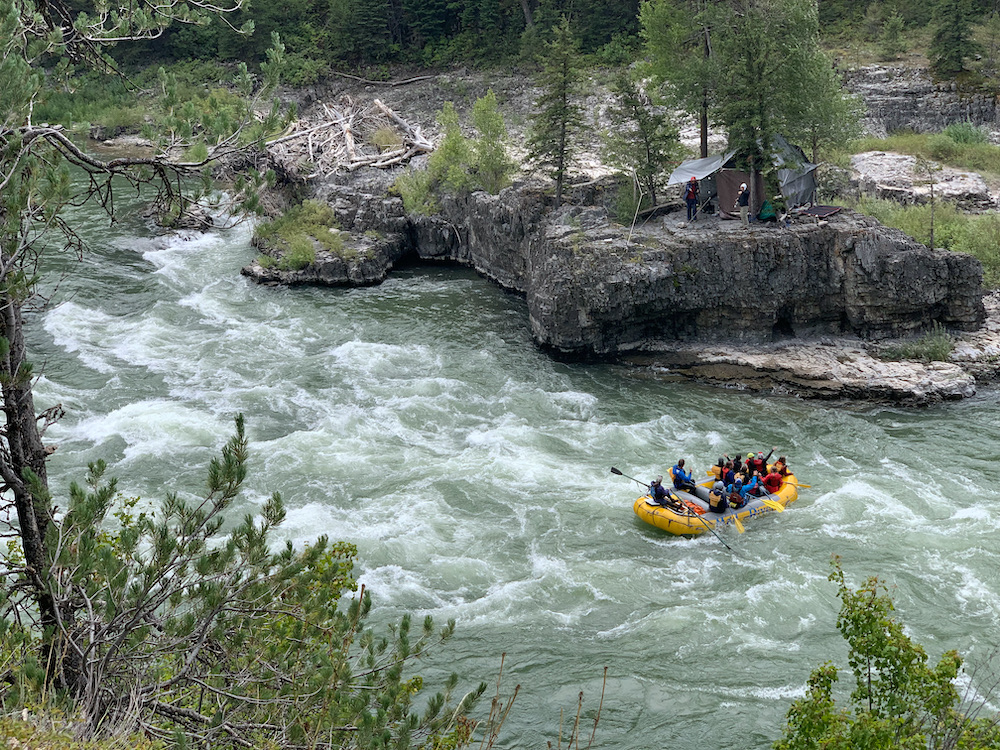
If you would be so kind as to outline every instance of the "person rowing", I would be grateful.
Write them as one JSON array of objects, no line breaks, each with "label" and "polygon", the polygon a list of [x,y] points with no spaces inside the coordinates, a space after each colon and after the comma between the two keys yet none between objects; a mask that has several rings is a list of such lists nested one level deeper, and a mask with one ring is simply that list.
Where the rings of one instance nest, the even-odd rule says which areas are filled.
[{"label": "person rowing", "polygon": [[660,475],[655,478],[650,484],[650,494],[654,501],[662,505],[669,497],[668,491],[663,487],[662,482],[663,477]]}]

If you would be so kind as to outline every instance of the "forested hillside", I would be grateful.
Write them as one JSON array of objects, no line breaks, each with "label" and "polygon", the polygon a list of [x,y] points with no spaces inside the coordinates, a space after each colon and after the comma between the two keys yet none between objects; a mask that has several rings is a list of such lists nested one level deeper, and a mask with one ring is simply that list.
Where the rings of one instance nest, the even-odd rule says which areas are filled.
[{"label": "forested hillside", "polygon": [[[279,33],[287,48],[293,82],[309,83],[330,70],[363,70],[374,76],[388,64],[401,63],[424,66],[509,64],[534,55],[562,16],[567,16],[585,54],[595,55],[596,62],[624,63],[640,51],[640,0],[289,0],[281,3],[260,3],[204,25],[175,25],[155,40],[121,55],[126,61],[138,63],[194,59],[258,63],[263,61],[273,31]],[[914,47],[926,48],[934,35],[939,54],[950,59],[942,73],[954,73],[954,54],[991,65],[1000,39],[1000,8],[995,0],[940,0],[916,4],[901,0],[818,0],[820,33],[832,46],[844,43],[873,44],[882,56],[891,57]],[[693,14],[720,3],[715,0],[681,0],[676,4]],[[251,23],[255,31],[249,38],[237,32]],[[74,2],[82,9],[88,2]]]}]

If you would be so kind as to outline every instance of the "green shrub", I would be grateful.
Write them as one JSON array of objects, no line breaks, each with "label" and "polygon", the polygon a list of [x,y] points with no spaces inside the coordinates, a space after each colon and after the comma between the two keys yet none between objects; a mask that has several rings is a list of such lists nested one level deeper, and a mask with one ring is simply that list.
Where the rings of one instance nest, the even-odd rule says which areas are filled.
[{"label": "green shrub", "polygon": [[278,263],[272,256],[268,255],[261,255],[257,258],[257,262],[262,268],[267,269],[273,268]]},{"label": "green shrub", "polygon": [[393,186],[400,193],[406,213],[427,216],[438,212],[440,208],[436,195],[433,191],[434,179],[428,169],[415,169],[411,167],[407,172],[397,178]]},{"label": "green shrub", "polygon": [[316,251],[312,239],[304,234],[293,236],[279,264],[280,270],[300,270],[315,262],[316,258]]},{"label": "green shrub", "polygon": [[[969,254],[977,258],[983,265],[983,283],[986,288],[1000,288],[1000,215],[994,213],[979,215],[964,214],[953,203],[937,202],[934,208],[934,225],[935,245],[940,248]],[[931,206],[927,205],[906,206],[887,200],[862,199],[855,206],[856,210],[878,219],[881,223],[901,230],[926,245],[929,241],[930,219]]]},{"label": "green shrub", "polygon": [[649,197],[640,194],[631,180],[622,180],[619,185],[613,201],[612,208],[617,222],[626,226],[631,226],[636,217],[637,211],[649,204]]},{"label": "green shrub", "polygon": [[930,156],[938,161],[949,162],[953,161],[962,150],[960,144],[944,134],[934,134],[929,137],[927,143],[927,150]]},{"label": "green shrub", "polygon": [[976,127],[963,123],[948,127],[959,129],[958,138],[973,138],[970,142],[959,142],[948,134],[948,129],[943,133],[931,135],[903,132],[894,133],[885,138],[863,138],[851,142],[848,147],[851,154],[867,151],[889,151],[938,160],[951,166],[993,175],[1000,175],[1000,148],[982,140],[976,135],[966,135],[967,129]]},{"label": "green shrub", "polygon": [[882,353],[883,358],[894,360],[914,360],[927,362],[938,361],[948,361],[953,348],[952,338],[941,324],[935,321],[930,329],[918,339],[885,348]]},{"label": "green shrub", "polygon": [[333,210],[328,204],[313,200],[306,200],[302,204],[293,207],[277,219],[260,224],[255,231],[255,237],[275,247],[283,253],[280,268],[297,270],[315,262],[316,253],[315,242],[330,254],[341,255],[344,247],[343,238],[336,230],[337,219]]},{"label": "green shrub", "polygon": [[943,133],[956,143],[966,145],[981,144],[985,144],[989,142],[988,133],[982,128],[966,121],[967,122],[954,123],[946,127]]},{"label": "green shrub", "polygon": [[1000,214],[985,214],[971,217],[957,231],[951,249],[973,255],[983,264],[984,275],[983,280],[984,286],[991,289],[1000,287]]}]

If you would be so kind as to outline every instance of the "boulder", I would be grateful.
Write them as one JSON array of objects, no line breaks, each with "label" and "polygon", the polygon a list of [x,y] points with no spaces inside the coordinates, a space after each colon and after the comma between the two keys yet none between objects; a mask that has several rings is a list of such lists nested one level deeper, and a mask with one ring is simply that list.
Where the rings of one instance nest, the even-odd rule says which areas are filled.
[{"label": "boulder", "polygon": [[954,169],[930,162],[926,173],[921,174],[914,156],[887,152],[870,151],[851,156],[852,178],[857,193],[900,202],[906,204],[927,203],[930,199],[932,185],[928,181],[933,180],[934,199],[954,202],[962,208],[978,210],[992,208],[996,205],[983,178],[977,173]]}]

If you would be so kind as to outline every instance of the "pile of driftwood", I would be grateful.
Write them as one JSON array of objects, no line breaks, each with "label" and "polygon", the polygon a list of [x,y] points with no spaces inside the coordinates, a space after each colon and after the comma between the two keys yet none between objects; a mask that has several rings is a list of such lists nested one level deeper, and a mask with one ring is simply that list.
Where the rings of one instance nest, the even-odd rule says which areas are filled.
[{"label": "pile of driftwood", "polygon": [[376,98],[366,107],[345,95],[336,105],[325,104],[314,118],[294,122],[285,134],[266,144],[271,158],[287,172],[309,179],[343,169],[352,171],[365,166],[384,168],[406,162],[417,154],[431,152],[434,147],[418,126],[413,126]]}]

